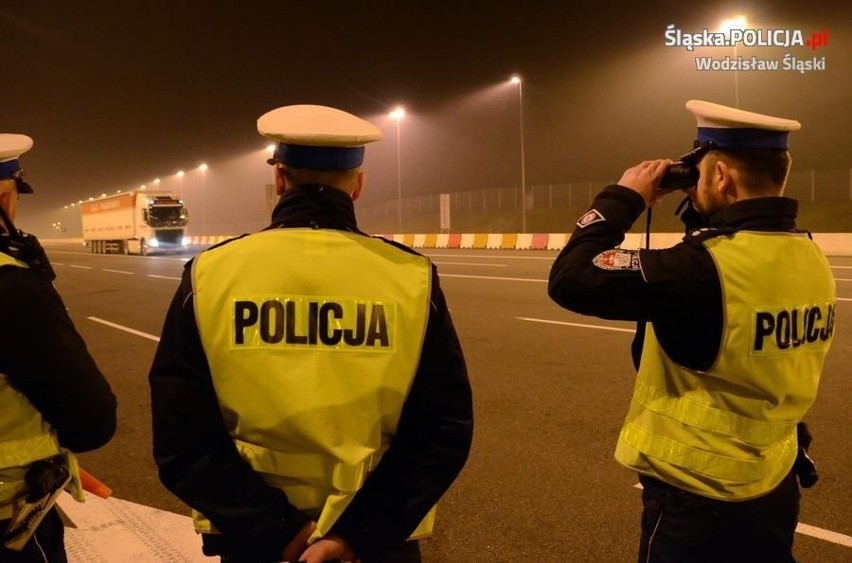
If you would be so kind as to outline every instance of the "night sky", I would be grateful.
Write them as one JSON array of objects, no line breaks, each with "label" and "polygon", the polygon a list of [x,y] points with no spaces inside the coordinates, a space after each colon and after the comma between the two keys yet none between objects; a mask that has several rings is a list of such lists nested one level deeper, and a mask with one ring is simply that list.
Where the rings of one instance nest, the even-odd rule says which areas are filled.
[{"label": "night sky", "polygon": [[[794,170],[852,168],[852,121],[849,114],[852,86],[852,9],[847,2],[658,2],[654,3],[538,1],[512,2],[329,1],[75,2],[4,0],[0,4],[0,48],[3,78],[0,82],[0,132],[26,133],[35,139],[35,148],[21,159],[36,193],[22,203],[19,225],[45,237],[66,203],[162,179],[164,187],[176,186],[175,171],[185,169],[184,191],[189,207],[204,205],[206,213],[238,219],[244,206],[254,218],[262,192],[265,140],[256,133],[256,118],[281,104],[312,103],[336,106],[372,120],[386,132],[385,140],[368,148],[366,204],[396,198],[396,125],[386,115],[398,103],[409,112],[400,125],[402,175],[405,195],[519,185],[519,90],[506,82],[513,72],[523,75],[523,109],[527,184],[617,179],[624,169],[645,158],[676,157],[691,148],[695,122],[682,105],[692,97],[734,106],[734,72],[697,72],[694,57],[734,55],[731,47],[687,49],[664,46],[664,29],[671,23],[688,33],[717,28],[722,19],[744,13],[755,28],[828,31],[829,45],[814,51],[807,47],[739,47],[737,55],[779,59],[787,52],[801,59],[825,58],[824,72],[737,72],[740,108],[801,120],[803,129],[793,135]],[[191,170],[203,162],[210,164],[203,200]],[[245,178],[230,165],[228,177],[215,174],[221,164],[239,157],[246,168]]]}]

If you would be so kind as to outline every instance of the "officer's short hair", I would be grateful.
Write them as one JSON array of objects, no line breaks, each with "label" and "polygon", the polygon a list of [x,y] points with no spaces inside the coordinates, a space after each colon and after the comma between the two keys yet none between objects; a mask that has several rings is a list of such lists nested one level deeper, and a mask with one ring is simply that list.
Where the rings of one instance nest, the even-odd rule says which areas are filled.
[{"label": "officer's short hair", "polygon": [[712,150],[704,157],[711,159],[708,165],[713,166],[718,159],[739,171],[743,187],[749,192],[757,194],[777,194],[782,190],[786,183],[792,160],[789,151],[768,149],[728,149],[724,150]]},{"label": "officer's short hair", "polygon": [[290,166],[279,165],[282,172],[289,183],[293,185],[316,184],[320,184],[334,187],[342,190],[351,193],[361,168],[357,167],[344,170],[319,170],[307,168],[298,168]]}]

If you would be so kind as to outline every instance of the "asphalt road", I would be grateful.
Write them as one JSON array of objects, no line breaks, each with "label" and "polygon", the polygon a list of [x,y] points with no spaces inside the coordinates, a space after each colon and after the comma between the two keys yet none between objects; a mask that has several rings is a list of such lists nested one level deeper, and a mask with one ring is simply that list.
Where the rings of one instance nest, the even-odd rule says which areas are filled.
[{"label": "asphalt road", "polygon": [[[465,352],[475,395],[476,427],[473,451],[465,470],[439,506],[436,534],[422,545],[425,559],[432,562],[515,561],[635,561],[641,504],[634,474],[615,463],[612,451],[630,398],[633,369],[629,357],[632,325],[578,316],[556,307],[546,296],[546,279],[555,251],[426,251],[436,263]],[[164,316],[188,256],[149,256],[91,255],[78,246],[53,244],[47,250],[58,274],[56,284],[74,321],[119,399],[119,425],[116,437],[105,448],[82,456],[82,465],[112,487],[115,497],[186,515],[188,509],[160,485],[151,456],[150,408],[147,376]],[[840,296],[838,328],[824,374],[818,399],[807,418],[815,435],[812,452],[822,477],[816,488],[804,492],[800,521],[817,529],[797,535],[795,552],[800,561],[851,561],[852,548],[841,544],[852,536],[852,487],[849,400],[852,395],[852,331],[844,330],[846,318],[852,316],[852,258],[832,258]],[[831,540],[831,531],[848,537]]]}]

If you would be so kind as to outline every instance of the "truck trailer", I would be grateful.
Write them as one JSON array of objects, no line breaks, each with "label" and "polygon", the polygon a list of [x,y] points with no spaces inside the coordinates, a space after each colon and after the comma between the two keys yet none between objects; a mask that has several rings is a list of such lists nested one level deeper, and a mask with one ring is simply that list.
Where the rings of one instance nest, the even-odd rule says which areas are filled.
[{"label": "truck trailer", "polygon": [[134,190],[83,202],[81,206],[82,231],[85,244],[95,253],[148,254],[155,251],[178,251],[185,250],[189,241],[185,230],[188,220],[188,213],[183,203],[174,193]]}]

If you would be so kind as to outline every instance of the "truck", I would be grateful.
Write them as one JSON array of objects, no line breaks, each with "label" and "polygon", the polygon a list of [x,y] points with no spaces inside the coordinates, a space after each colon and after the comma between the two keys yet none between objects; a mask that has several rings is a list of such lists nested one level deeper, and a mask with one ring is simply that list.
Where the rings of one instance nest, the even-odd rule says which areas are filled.
[{"label": "truck", "polygon": [[132,190],[86,201],[81,204],[82,233],[85,244],[94,253],[114,253],[147,255],[155,251],[185,251],[189,242],[185,229],[188,222],[188,212],[183,202],[172,192]]}]

